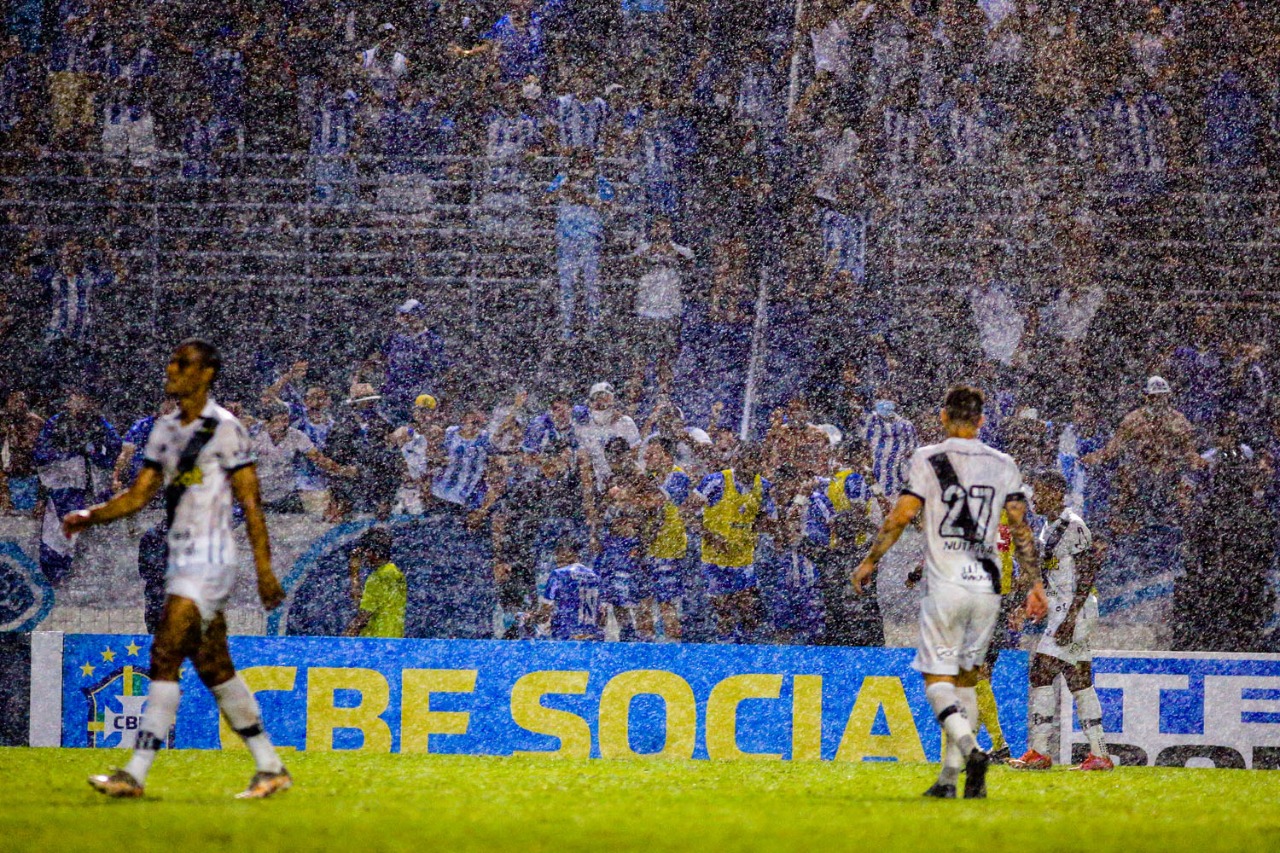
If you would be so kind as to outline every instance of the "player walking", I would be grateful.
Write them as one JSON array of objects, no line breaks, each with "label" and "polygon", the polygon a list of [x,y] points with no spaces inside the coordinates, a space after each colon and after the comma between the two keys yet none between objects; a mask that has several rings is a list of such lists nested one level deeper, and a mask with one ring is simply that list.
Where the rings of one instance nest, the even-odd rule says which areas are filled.
[{"label": "player walking", "polygon": [[926,543],[926,594],[921,603],[920,633],[913,667],[923,674],[927,699],[948,738],[940,777],[924,796],[953,799],[962,767],[966,774],[964,797],[985,798],[988,755],[978,747],[972,727],[978,715],[975,685],[998,619],[1001,602],[997,548],[1000,511],[1005,508],[1020,567],[1030,583],[1025,612],[1032,620],[1044,617],[1047,607],[1035,537],[1026,522],[1027,507],[1019,470],[1012,459],[976,439],[983,422],[983,396],[975,387],[957,386],[948,391],[940,417],[948,438],[941,443],[920,448],[912,455],[906,484],[867,556],[854,572],[853,587],[860,595],[879,562],[923,508]]},{"label": "player walking", "polygon": [[94,526],[138,513],[164,487],[168,526],[167,596],[151,650],[150,689],[132,757],[124,768],[88,779],[95,790],[112,797],[141,797],[149,768],[175,722],[180,697],[179,678],[182,661],[190,659],[198,676],[214,695],[224,717],[247,744],[258,769],[241,798],[261,798],[291,787],[292,781],[264,730],[257,701],[236,672],[229,653],[224,609],[234,586],[237,561],[231,527],[232,496],[242,506],[257,573],[258,592],[266,609],[278,607],[286,597],[271,568],[269,543],[249,439],[244,426],[208,394],[222,360],[215,346],[190,338],[174,350],[166,369],[165,393],[178,399],[178,410],[157,420],[147,442],[142,469],[129,489],[105,503],[65,515],[62,528],[68,536]]},{"label": "player walking", "polygon": [[1053,762],[1047,753],[1049,737],[1055,723],[1053,681],[1062,674],[1074,698],[1081,727],[1089,743],[1089,754],[1078,769],[1089,771],[1107,771],[1115,768],[1107,753],[1103,731],[1101,706],[1092,680],[1090,637],[1098,616],[1098,602],[1093,589],[1097,568],[1093,554],[1091,533],[1082,518],[1073,510],[1064,506],[1068,483],[1059,472],[1047,472],[1034,478],[1036,509],[1054,520],[1045,524],[1039,538],[1045,558],[1044,573],[1048,591],[1049,613],[1045,630],[1033,659],[1030,672],[1030,697],[1031,727],[1028,752],[1010,765],[1018,769],[1049,769]]}]

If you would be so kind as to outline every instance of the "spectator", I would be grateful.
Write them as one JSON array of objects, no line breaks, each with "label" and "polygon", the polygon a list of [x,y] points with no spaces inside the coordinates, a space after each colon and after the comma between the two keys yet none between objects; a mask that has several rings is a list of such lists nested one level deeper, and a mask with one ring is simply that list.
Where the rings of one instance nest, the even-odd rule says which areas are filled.
[{"label": "spectator", "polygon": [[641,438],[634,420],[620,411],[617,404],[614,389],[610,383],[601,381],[591,386],[586,409],[574,427],[574,435],[579,447],[589,462],[594,473],[596,489],[601,491],[611,472],[604,449],[611,438],[623,438],[632,449],[640,443]]},{"label": "spectator", "polygon": [[536,108],[536,95],[527,87],[507,84],[498,88],[499,102],[485,119],[486,140],[485,151],[488,167],[480,201],[482,209],[481,227],[504,240],[514,242],[525,238],[533,226],[530,208],[531,159],[543,152],[545,128]]},{"label": "spectator", "polygon": [[403,461],[404,476],[398,492],[394,514],[422,515],[430,497],[433,473],[440,461],[440,452],[444,438],[444,427],[440,424],[437,399],[426,393],[415,398],[411,424],[397,429],[393,434],[393,443],[398,445]]},{"label": "spectator", "polygon": [[107,67],[108,92],[102,141],[103,154],[127,161],[135,168],[149,168],[153,163],[157,148],[155,120],[151,107],[157,69],[156,58],[148,43],[136,32],[127,32]]},{"label": "spectator", "polygon": [[41,484],[48,496],[40,549],[40,569],[47,579],[56,586],[62,583],[71,573],[76,539],[63,536],[60,521],[66,514],[109,498],[113,466],[120,453],[121,441],[114,427],[98,413],[93,400],[82,390],[73,388],[68,394],[64,410],[47,420],[36,439],[33,457]]},{"label": "spectator", "polygon": [[[309,148],[311,172],[314,178],[314,196],[317,201],[345,205],[353,200],[355,190],[356,166],[349,156],[358,143],[357,109],[361,101],[356,92],[349,88],[341,91],[328,87],[320,98],[318,107],[313,117]],[[203,133],[210,135],[216,130],[220,139],[225,132],[225,125],[216,125]]]},{"label": "spectator", "polygon": [[587,66],[583,65],[570,70],[562,94],[555,97],[552,119],[557,128],[559,146],[563,153],[578,162],[589,162],[593,156],[602,153],[606,146],[606,127],[611,112],[609,106],[594,90],[594,82]]},{"label": "spectator", "polygon": [[99,9],[87,6],[80,13],[63,21],[53,43],[48,62],[48,81],[51,106],[52,131],[55,141],[77,148],[86,148],[97,119],[96,100],[106,59],[107,37]]},{"label": "spectator", "polygon": [[1204,464],[1196,452],[1193,429],[1189,421],[1172,406],[1170,384],[1160,376],[1150,376],[1145,384],[1146,404],[1125,416],[1107,446],[1083,458],[1087,466],[1115,465],[1111,481],[1114,498],[1110,516],[1116,537],[1113,562],[1100,575],[1099,590],[1103,602],[1122,593],[1148,589],[1149,606],[1114,615],[1119,622],[1145,622],[1154,626],[1167,625],[1168,586],[1182,571],[1183,516],[1188,507],[1189,475]]},{"label": "spectator", "polygon": [[[330,392],[322,386],[311,386],[300,398],[294,384],[306,380],[310,366],[307,361],[297,361],[261,396],[264,402],[280,401],[287,404],[290,412],[291,426],[304,434],[319,452],[325,453],[329,435],[335,423]],[[298,492],[305,513],[315,521],[324,518],[330,513],[331,496],[327,476],[309,459],[304,458],[300,463],[297,476]]]},{"label": "spectator", "polygon": [[683,308],[682,283],[692,273],[694,254],[692,250],[675,242],[672,236],[670,221],[662,216],[654,220],[650,230],[650,239],[639,244],[633,252],[641,271],[637,282],[635,307],[638,319],[636,354],[639,366],[647,372],[651,366],[673,363],[678,349],[679,323]]},{"label": "spectator", "polygon": [[896,497],[905,482],[905,471],[907,463],[918,445],[916,429],[910,420],[900,413],[892,395],[885,389],[881,389],[876,402],[861,424],[858,436],[868,449],[870,455],[872,477],[888,497]]},{"label": "spectator", "polygon": [[41,359],[46,378],[73,376],[76,382],[86,380],[83,372],[90,369],[95,316],[102,291],[110,287],[124,271],[119,261],[107,248],[105,241],[100,239],[94,252],[87,252],[78,240],[72,239],[63,244],[56,265],[47,265],[36,270],[34,277],[46,294],[47,303],[51,309],[45,333],[45,347]]},{"label": "spectator", "polygon": [[978,329],[981,348],[987,362],[995,372],[995,381],[1000,390],[1017,387],[1019,372],[1014,369],[1015,358],[1018,354],[1027,328],[1027,319],[1022,312],[1010,288],[998,275],[995,250],[989,247],[982,250],[973,272],[973,284],[968,291],[969,306]]},{"label": "spectator", "polygon": [[444,380],[447,363],[442,339],[429,325],[426,308],[418,299],[408,299],[397,308],[395,328],[383,344],[382,353],[386,366],[382,392],[384,399],[383,409],[393,421],[404,422],[418,394],[438,391]]},{"label": "spectator", "polygon": [[545,584],[540,590],[540,619],[552,640],[604,640],[603,612],[599,607],[601,581],[596,572],[581,563],[579,546],[571,539],[562,539],[557,545],[555,551],[556,568],[550,572]]},{"label": "spectator", "polygon": [[[404,573],[391,561],[392,537],[388,529],[375,527],[365,532],[351,554],[349,565],[352,597],[358,608],[355,616],[347,627],[345,635],[352,637],[400,638],[405,637],[405,621],[407,602],[407,587]],[[365,578],[361,584],[361,573]]]},{"label": "spectator", "polygon": [[1121,205],[1148,202],[1165,192],[1168,172],[1173,168],[1173,159],[1179,145],[1176,120],[1167,101],[1157,91],[1143,90],[1137,78],[1131,73],[1121,76],[1116,90],[1106,101],[1099,113],[1099,130],[1103,145],[1105,168],[1112,179],[1110,187]]},{"label": "spectator", "polygon": [[370,96],[369,108],[375,119],[385,107],[395,101],[401,81],[408,75],[410,65],[402,39],[395,25],[386,21],[378,27],[378,40],[359,54],[359,72]]},{"label": "spectator", "polygon": [[400,480],[398,452],[390,445],[391,424],[378,412],[377,405],[381,398],[368,383],[355,383],[345,404],[346,410],[334,423],[326,445],[326,455],[340,466],[357,470],[355,476],[348,479],[331,479],[330,484],[335,516],[345,518],[349,513],[368,514],[383,518],[390,512]]},{"label": "spectator", "polygon": [[447,428],[444,433],[442,448],[443,463],[433,479],[431,493],[446,509],[469,515],[473,524],[481,522],[487,515],[499,495],[490,489],[487,470],[491,451],[491,436],[487,430],[488,414],[480,406],[473,404],[462,411],[460,423]]},{"label": "spectator", "polygon": [[551,0],[538,7],[538,0],[513,0],[509,10],[497,20],[489,30],[478,37],[487,42],[486,49],[494,51],[502,80],[509,83],[523,80],[528,77],[545,78],[547,70],[544,24],[546,18],[558,11],[558,7],[565,5],[563,0]]},{"label": "spectator", "polygon": [[1243,653],[1266,649],[1264,633],[1274,611],[1275,597],[1269,577],[1277,528],[1276,516],[1269,510],[1264,496],[1268,473],[1258,454],[1244,442],[1238,419],[1224,430],[1215,447],[1207,453],[1207,469],[1187,525],[1190,562],[1185,575],[1175,579],[1172,649],[1184,651]]},{"label": "spectator", "polygon": [[755,565],[758,534],[768,531],[778,517],[771,484],[763,475],[765,459],[759,447],[736,452],[731,468],[706,476],[690,498],[690,511],[701,511],[701,545],[702,571],[716,620],[716,636],[720,642],[744,643],[754,641],[761,623],[762,609]]},{"label": "spectator", "polygon": [[442,159],[457,153],[457,133],[453,120],[438,112],[419,84],[410,78],[400,85],[398,97],[379,115],[370,149],[381,157],[377,207],[391,222],[425,224],[433,220],[435,211],[436,185],[448,176],[452,164]]},{"label": "spectator", "polygon": [[26,392],[12,390],[6,398],[4,409],[0,411],[0,512],[7,513],[34,514],[38,512],[39,483],[34,457],[36,443],[45,421],[29,407]]},{"label": "spectator", "polygon": [[567,341],[574,337],[578,296],[584,300],[587,336],[595,336],[599,326],[601,309],[600,276],[600,261],[605,234],[600,207],[614,198],[613,185],[595,170],[589,151],[579,149],[573,153],[568,171],[558,174],[547,189],[557,204],[556,233],[556,250],[561,304],[562,338]]},{"label": "spectator", "polygon": [[884,646],[884,630],[877,599],[872,589],[864,596],[853,597],[850,584],[852,573],[870,546],[871,539],[884,517],[883,490],[873,478],[865,447],[856,441],[837,443],[831,454],[835,469],[830,476],[815,477],[816,488],[805,500],[805,534],[812,547],[810,554],[818,569],[818,588],[823,616],[821,630],[813,640],[824,645],[855,646]]},{"label": "spectator", "polygon": [[252,449],[257,462],[257,470],[264,510],[282,513],[302,513],[304,509],[299,492],[299,476],[301,464],[304,460],[325,473],[338,478],[353,478],[357,472],[355,468],[339,466],[322,454],[305,434],[291,425],[291,412],[287,405],[276,402],[264,405],[263,422],[252,434]]},{"label": "spectator", "polygon": [[122,440],[121,451],[116,461],[112,477],[111,489],[114,494],[127,488],[134,482],[143,467],[147,442],[158,418],[174,412],[178,406],[173,398],[166,397],[161,403],[156,414],[148,415],[135,421],[126,432]]}]

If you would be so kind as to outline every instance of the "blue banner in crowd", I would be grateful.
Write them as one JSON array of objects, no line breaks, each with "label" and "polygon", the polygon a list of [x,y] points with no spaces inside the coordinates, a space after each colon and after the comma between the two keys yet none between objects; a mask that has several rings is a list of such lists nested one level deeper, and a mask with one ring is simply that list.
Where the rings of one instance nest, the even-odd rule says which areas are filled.
[{"label": "blue banner in crowd", "polygon": [[[299,637],[233,637],[231,651],[245,679],[258,696],[271,737],[283,747],[312,750],[358,750],[490,755],[534,753],[569,757],[830,760],[938,760],[940,735],[925,698],[921,677],[909,669],[912,650],[708,645],[345,639]],[[71,746],[130,747],[147,691],[148,637],[112,635],[66,635],[62,651],[62,745]],[[187,665],[182,676],[183,697],[172,745],[179,748],[239,747],[238,738],[220,722],[214,700]],[[1025,743],[1027,655],[1003,652],[992,679],[1002,725],[1016,755]]]}]

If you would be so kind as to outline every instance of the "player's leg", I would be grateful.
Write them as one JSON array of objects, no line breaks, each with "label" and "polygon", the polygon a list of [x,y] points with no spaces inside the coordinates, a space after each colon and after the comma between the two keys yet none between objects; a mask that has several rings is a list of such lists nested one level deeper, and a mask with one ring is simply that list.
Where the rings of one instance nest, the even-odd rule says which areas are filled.
[{"label": "player's leg", "polygon": [[147,776],[158,750],[166,741],[175,721],[180,699],[179,679],[182,661],[194,655],[200,646],[201,614],[193,601],[171,594],[166,600],[152,644],[150,666],[150,683],[143,720],[135,740],[133,753],[126,766],[108,775],[90,777],[89,782],[96,790],[113,797],[141,797]]},{"label": "player's leg", "polygon": [[1081,727],[1088,741],[1090,752],[1080,767],[1081,770],[1113,770],[1114,765],[1107,752],[1102,720],[1102,712],[1099,699],[1093,685],[1091,660],[1084,660],[1067,670],[1066,675],[1067,684],[1072,693]]},{"label": "player's leg", "polygon": [[[963,639],[957,661],[960,672],[956,680],[955,693],[964,711],[965,721],[976,733],[979,711],[976,687],[1000,618],[1001,610],[1001,596],[993,594],[965,592],[954,604],[963,630]],[[957,744],[965,756],[965,798],[986,798],[986,774],[990,760],[988,754],[978,747],[975,737],[971,735],[971,743],[957,737]]]},{"label": "player's leg", "polygon": [[911,666],[921,672],[926,686],[926,698],[946,737],[942,766],[938,780],[924,795],[948,799],[955,797],[957,781],[970,753],[977,749],[977,743],[957,692],[957,681],[961,671],[959,664],[960,650],[964,637],[964,625],[957,598],[944,587],[930,592],[921,602],[917,651]]},{"label": "player's leg", "polygon": [[257,771],[247,790],[240,797],[259,798],[290,787],[291,780],[263,726],[260,710],[255,698],[236,671],[229,652],[226,623],[222,613],[217,613],[204,632],[198,650],[192,660],[198,676],[213,694],[223,715],[231,727],[243,740],[253,756]]},{"label": "player's leg", "polygon": [[974,689],[976,694],[977,712],[975,731],[985,726],[992,742],[991,753],[992,763],[1005,764],[1010,758],[1009,749],[999,720],[998,707],[990,681],[992,670],[999,653],[994,641],[987,656],[987,662],[978,670],[978,680]]},{"label": "player's leg", "polygon": [[1047,769],[1052,766],[1052,759],[1049,755],[1049,740],[1055,725],[1056,696],[1053,687],[1054,680],[1067,667],[1063,661],[1042,653],[1038,653],[1033,656],[1029,677],[1030,687],[1029,703],[1031,716],[1028,746],[1028,751],[1019,759],[1010,763],[1016,769]]}]

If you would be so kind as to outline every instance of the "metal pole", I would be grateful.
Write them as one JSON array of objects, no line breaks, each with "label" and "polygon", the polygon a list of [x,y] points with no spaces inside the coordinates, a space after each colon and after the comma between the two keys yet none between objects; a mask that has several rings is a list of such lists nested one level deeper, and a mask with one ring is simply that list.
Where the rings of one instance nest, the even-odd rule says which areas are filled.
[{"label": "metal pole", "polygon": [[758,378],[760,360],[763,356],[764,336],[766,325],[768,301],[768,279],[771,269],[766,264],[761,271],[750,353],[744,390],[743,409],[739,435],[740,440],[746,440],[749,434]]}]

